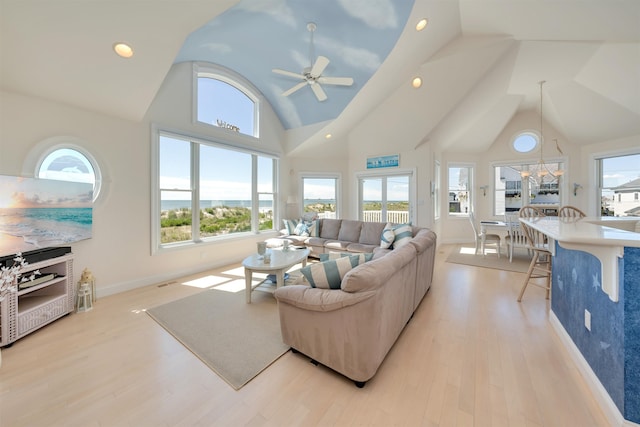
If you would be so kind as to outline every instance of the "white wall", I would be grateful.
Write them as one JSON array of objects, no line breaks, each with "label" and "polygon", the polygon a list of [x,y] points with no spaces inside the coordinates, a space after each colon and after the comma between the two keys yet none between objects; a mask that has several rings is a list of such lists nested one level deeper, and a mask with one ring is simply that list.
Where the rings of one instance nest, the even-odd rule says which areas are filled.
[{"label": "white wall", "polygon": [[[0,175],[32,176],[38,154],[33,153],[45,140],[62,136],[71,136],[96,158],[102,167],[105,183],[104,192],[94,207],[93,238],[71,245],[75,256],[75,282],[83,268],[88,267],[95,274],[98,297],[132,288],[156,283],[240,260],[265,236],[243,239],[234,239],[151,255],[150,203],[151,123],[211,138],[219,137],[223,131],[193,124],[191,120],[191,64],[177,64],[168,74],[145,119],[140,122],[131,122],[39,99],[0,91]],[[238,144],[273,153],[282,153],[283,129],[267,104],[263,103],[261,114],[261,141],[236,138]],[[283,158],[280,182],[284,189],[289,187],[290,160]],[[279,197],[286,200],[286,192]]]},{"label": "white wall", "polygon": [[[447,167],[449,163],[468,163],[473,165],[475,170],[473,192],[476,220],[485,219],[502,219],[493,215],[493,206],[494,202],[493,193],[493,163],[505,163],[534,162],[538,160],[540,155],[538,151],[528,154],[519,153],[512,149],[511,143],[515,135],[526,130],[539,131],[539,115],[534,111],[517,114],[509,123],[486,152],[477,153],[469,152],[463,153],[446,151],[442,154],[441,173],[442,188],[446,189],[448,177]],[[580,151],[579,147],[566,140],[562,134],[545,122],[544,127],[544,137],[546,142],[543,153],[545,160],[555,159],[565,162],[566,174],[562,176],[560,183],[563,200],[563,204],[571,204],[583,209],[587,206],[580,194],[575,198],[569,184],[580,179],[582,171]],[[473,241],[473,233],[468,219],[447,216],[448,208],[445,190],[441,199],[441,236],[443,242],[466,242]],[[556,150],[554,139],[558,139],[563,155]],[[480,186],[488,185],[486,196],[482,196]]]}]

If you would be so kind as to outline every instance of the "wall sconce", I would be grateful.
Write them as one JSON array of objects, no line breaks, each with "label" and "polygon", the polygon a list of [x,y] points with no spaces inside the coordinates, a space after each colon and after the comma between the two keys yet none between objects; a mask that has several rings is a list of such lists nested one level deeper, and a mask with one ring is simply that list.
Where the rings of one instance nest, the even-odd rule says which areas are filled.
[{"label": "wall sconce", "polygon": [[577,196],[577,192],[579,188],[580,189],[583,187],[580,184],[576,183],[574,183],[573,186],[573,192],[574,196]]},{"label": "wall sconce", "polygon": [[489,187],[488,185],[484,185],[479,188],[482,190],[483,194],[483,196],[487,197],[486,196],[486,192]]}]

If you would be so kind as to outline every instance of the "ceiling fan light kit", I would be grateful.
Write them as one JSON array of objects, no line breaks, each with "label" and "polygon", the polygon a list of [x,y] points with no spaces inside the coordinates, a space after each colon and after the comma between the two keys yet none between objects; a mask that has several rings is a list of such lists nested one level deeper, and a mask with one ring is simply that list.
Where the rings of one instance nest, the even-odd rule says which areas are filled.
[{"label": "ceiling fan light kit", "polygon": [[321,85],[324,84],[330,85],[351,86],[353,83],[353,79],[349,77],[335,77],[323,76],[322,74],[330,62],[328,58],[324,56],[319,56],[313,61],[314,55],[313,35],[317,27],[315,23],[311,22],[307,24],[307,28],[311,34],[310,39],[310,66],[303,69],[302,73],[297,73],[280,69],[271,69],[274,73],[303,80],[281,94],[284,96],[288,96],[308,85],[316,97],[318,101],[322,102],[328,98]]}]

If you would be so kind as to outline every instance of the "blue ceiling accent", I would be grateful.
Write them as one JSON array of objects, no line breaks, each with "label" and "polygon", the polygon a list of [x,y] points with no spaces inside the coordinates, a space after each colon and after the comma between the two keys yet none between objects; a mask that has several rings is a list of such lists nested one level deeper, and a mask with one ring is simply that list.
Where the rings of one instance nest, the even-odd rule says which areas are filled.
[{"label": "blue ceiling accent", "polygon": [[[277,114],[286,130],[334,119],[340,114],[381,65],[395,45],[405,26],[415,0],[379,0],[370,3],[357,0],[244,0],[189,35],[174,62],[201,61],[221,65],[241,75],[259,89]],[[302,81],[273,73],[274,68],[300,73],[311,65],[310,50],[310,33],[306,27],[309,22],[316,22],[317,28],[313,35],[315,53],[313,61],[320,55],[331,60],[322,75],[329,77],[352,77],[355,83],[349,87],[322,84],[328,99],[319,103],[310,87],[304,87],[285,98],[282,93]]]}]

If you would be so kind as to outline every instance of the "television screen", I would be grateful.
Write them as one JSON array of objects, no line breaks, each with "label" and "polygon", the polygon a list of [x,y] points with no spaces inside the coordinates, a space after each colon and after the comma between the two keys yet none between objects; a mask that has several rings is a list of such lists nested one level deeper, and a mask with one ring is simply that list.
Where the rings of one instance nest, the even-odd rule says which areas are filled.
[{"label": "television screen", "polygon": [[65,245],[92,237],[92,209],[93,185],[89,183],[80,183],[74,182],[0,175],[0,256],[60,245]]}]

